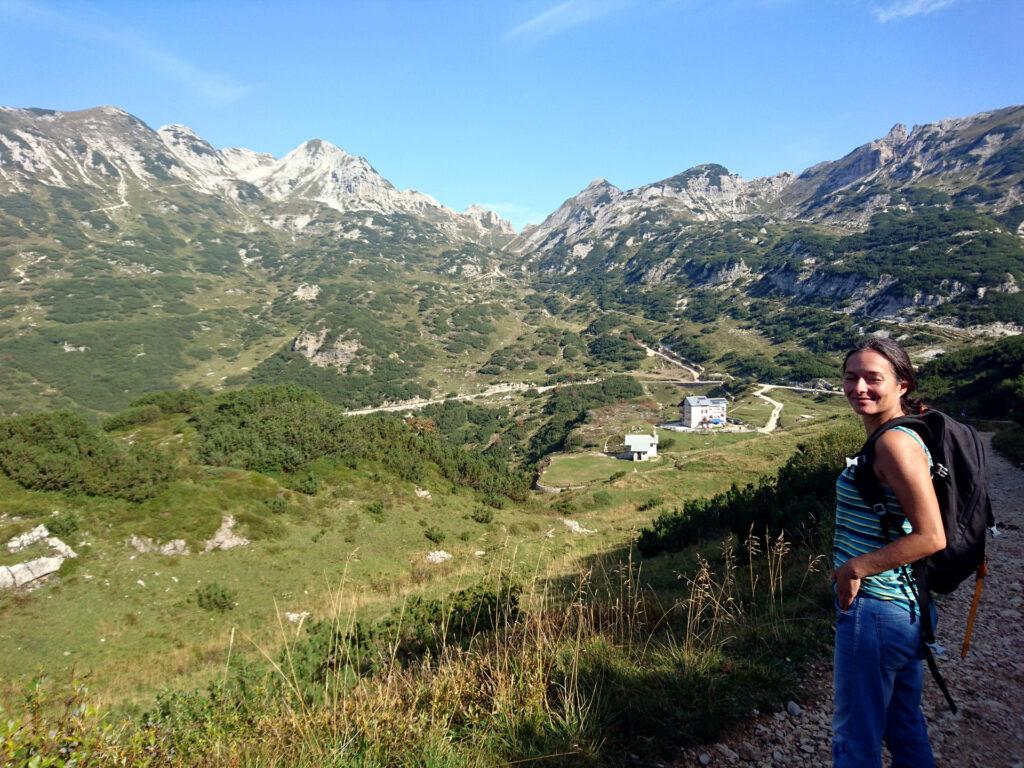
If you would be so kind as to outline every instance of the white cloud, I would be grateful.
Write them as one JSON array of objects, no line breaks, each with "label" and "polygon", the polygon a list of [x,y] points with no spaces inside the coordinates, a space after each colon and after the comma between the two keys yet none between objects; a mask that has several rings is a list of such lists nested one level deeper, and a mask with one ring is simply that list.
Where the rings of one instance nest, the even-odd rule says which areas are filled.
[{"label": "white cloud", "polygon": [[935,11],[951,6],[957,0],[900,0],[881,6],[876,6],[871,10],[878,21],[884,23],[895,20],[899,20],[915,16],[929,14]]},{"label": "white cloud", "polygon": [[183,85],[195,93],[210,101],[226,103],[236,101],[249,93],[251,88],[221,73],[203,69],[179,57],[155,47],[129,30],[118,29],[112,25],[101,25],[71,17],[25,0],[0,0],[0,17],[12,18],[42,26],[63,35],[111,46],[120,50],[160,74]]},{"label": "white cloud", "polygon": [[541,39],[585,24],[619,10],[628,5],[627,0],[564,0],[509,30],[505,35],[505,39]]}]

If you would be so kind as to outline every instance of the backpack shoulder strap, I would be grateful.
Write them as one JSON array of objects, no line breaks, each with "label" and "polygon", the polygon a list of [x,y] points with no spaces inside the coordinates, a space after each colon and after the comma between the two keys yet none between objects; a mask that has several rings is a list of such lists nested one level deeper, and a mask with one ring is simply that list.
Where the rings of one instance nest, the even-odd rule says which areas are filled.
[{"label": "backpack shoulder strap", "polygon": [[900,427],[912,429],[921,439],[927,448],[932,438],[932,432],[925,420],[918,416],[904,416],[887,421],[879,427],[868,437],[856,459],[857,463],[854,472],[854,482],[863,500],[882,518],[884,532],[889,540],[889,524],[885,493],[873,467],[876,444],[883,434],[893,428]]}]

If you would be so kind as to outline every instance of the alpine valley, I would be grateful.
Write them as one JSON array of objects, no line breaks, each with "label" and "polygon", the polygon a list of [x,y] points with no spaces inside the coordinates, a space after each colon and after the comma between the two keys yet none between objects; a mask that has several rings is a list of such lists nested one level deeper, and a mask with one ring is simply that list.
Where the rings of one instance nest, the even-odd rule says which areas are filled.
[{"label": "alpine valley", "polygon": [[[521,233],[483,206],[454,212],[420,191],[396,189],[364,159],[316,138],[280,158],[239,148],[217,149],[182,124],[154,130],[121,109],[0,109],[0,763],[21,766],[275,766],[444,767],[681,765],[686,747],[750,765],[791,764],[724,745],[731,729],[759,711],[797,723],[814,665],[830,652],[834,614],[828,566],[836,474],[865,436],[837,386],[842,353],[862,334],[900,338],[920,368],[923,397],[994,433],[994,448],[1024,465],[1024,106],[892,131],[834,161],[751,181],[709,163],[628,191],[599,178]],[[691,396],[715,398],[727,417],[683,426]],[[984,719],[956,718],[964,750],[1005,748],[964,736]],[[951,672],[953,691],[991,695]],[[978,625],[1006,620],[982,609]]]},{"label": "alpine valley", "polygon": [[718,164],[702,165],[630,191],[597,179],[540,223],[518,234],[494,213],[475,206],[459,214],[417,191],[396,189],[365,161],[321,140],[309,140],[281,159],[243,149],[216,149],[183,125],[152,129],[120,109],[104,107],[75,112],[7,108],[0,113],[0,410],[11,413],[50,404],[111,413],[149,391],[185,386],[230,387],[250,382],[299,382],[350,408],[486,386],[499,378],[541,382],[543,370],[556,362],[565,373],[585,365],[587,354],[569,361],[539,352],[554,339],[587,350],[578,333],[593,319],[585,308],[625,311],[697,362],[719,361],[735,375],[761,368],[794,381],[816,378],[775,363],[771,349],[746,360],[722,360],[728,349],[678,333],[687,320],[713,328],[715,318],[730,319],[771,342],[796,341],[790,358],[835,351],[856,325],[871,331],[910,322],[924,334],[965,338],[957,329],[1014,333],[1024,324],[1024,107],[1014,107],[912,128],[897,125],[884,137],[801,172],[745,181]]}]

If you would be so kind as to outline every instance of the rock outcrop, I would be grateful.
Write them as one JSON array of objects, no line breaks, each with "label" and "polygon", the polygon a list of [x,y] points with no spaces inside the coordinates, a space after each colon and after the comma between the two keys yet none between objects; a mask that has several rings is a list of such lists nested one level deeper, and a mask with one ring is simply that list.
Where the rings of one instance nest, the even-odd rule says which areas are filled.
[{"label": "rock outcrop", "polygon": [[8,541],[6,546],[9,552],[17,553],[43,541],[56,555],[39,557],[9,566],[0,566],[0,589],[6,589],[31,586],[59,570],[65,559],[77,558],[77,553],[60,539],[51,535],[45,524],[40,524],[31,530]]},{"label": "rock outcrop", "polygon": [[251,542],[248,539],[235,532],[234,527],[236,523],[234,516],[227,514],[223,519],[220,527],[211,539],[205,542],[204,548],[203,552],[210,552],[216,550],[227,550],[247,545]]}]

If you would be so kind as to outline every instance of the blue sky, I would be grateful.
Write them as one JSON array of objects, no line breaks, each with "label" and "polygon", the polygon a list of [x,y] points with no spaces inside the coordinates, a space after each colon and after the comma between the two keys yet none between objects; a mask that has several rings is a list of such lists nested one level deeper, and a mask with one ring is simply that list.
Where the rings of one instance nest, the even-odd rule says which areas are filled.
[{"label": "blue sky", "polygon": [[807,167],[882,135],[896,122],[916,124],[1024,102],[1024,2],[1016,0],[525,0],[518,2],[417,0],[296,1],[56,2],[49,0],[0,0],[0,104],[69,110],[104,104],[120,106],[155,127],[174,122],[187,124],[216,146],[243,146],[281,156],[307,138],[323,138],[367,159],[399,188],[416,188],[459,210],[474,202],[491,206],[518,225],[540,219],[597,176],[625,189],[658,180],[703,162],[717,162],[748,178]]}]

